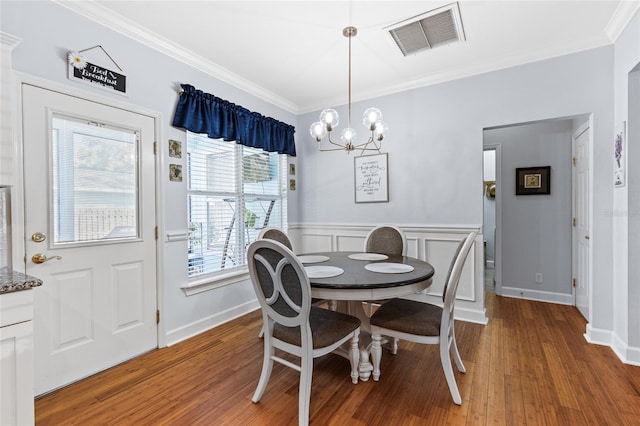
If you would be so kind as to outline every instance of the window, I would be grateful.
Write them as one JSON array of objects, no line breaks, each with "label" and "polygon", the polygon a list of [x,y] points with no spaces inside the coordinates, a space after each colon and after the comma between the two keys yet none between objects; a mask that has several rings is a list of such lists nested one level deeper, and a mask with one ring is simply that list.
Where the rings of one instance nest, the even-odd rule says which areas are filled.
[{"label": "window", "polygon": [[270,226],[286,229],[286,155],[271,153],[232,142],[211,139],[203,135],[187,132],[188,228],[188,277],[193,278],[246,266],[246,247],[254,241],[262,228]]},{"label": "window", "polygon": [[52,200],[52,240],[54,245],[94,244],[116,239],[135,239],[139,237],[138,177],[139,171],[138,146],[139,140],[137,131],[90,122],[77,118],[54,114],[52,120],[52,138],[51,167],[53,187]]}]

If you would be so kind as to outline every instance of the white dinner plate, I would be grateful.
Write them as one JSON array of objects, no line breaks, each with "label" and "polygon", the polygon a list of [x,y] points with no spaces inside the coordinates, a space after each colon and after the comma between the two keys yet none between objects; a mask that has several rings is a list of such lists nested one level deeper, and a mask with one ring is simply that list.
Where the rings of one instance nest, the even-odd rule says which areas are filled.
[{"label": "white dinner plate", "polygon": [[298,256],[298,258],[303,264],[320,263],[329,260],[329,256],[319,255],[301,255],[303,256]]},{"label": "white dinner plate", "polygon": [[363,260],[370,261],[383,260],[388,259],[388,256],[383,254],[373,253],[354,253],[347,256],[350,257],[348,258],[355,260]]},{"label": "white dinner plate", "polygon": [[414,267],[410,265],[399,263],[388,263],[383,262],[379,263],[375,263],[367,264],[363,267],[368,270],[373,272],[384,273],[390,273],[388,274],[397,273],[405,273],[413,271]]},{"label": "white dinner plate", "polygon": [[342,274],[345,271],[341,268],[333,266],[306,266],[305,269],[307,274],[309,278],[325,278],[334,277]]}]

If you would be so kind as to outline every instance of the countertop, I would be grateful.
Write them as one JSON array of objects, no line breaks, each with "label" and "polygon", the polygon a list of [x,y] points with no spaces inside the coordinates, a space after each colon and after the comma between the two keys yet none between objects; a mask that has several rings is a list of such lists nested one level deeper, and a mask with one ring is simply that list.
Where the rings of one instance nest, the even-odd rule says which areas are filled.
[{"label": "countertop", "polygon": [[2,267],[0,270],[0,294],[26,290],[42,285],[42,280],[39,279],[32,276],[26,275],[20,272],[16,271],[9,267]]}]

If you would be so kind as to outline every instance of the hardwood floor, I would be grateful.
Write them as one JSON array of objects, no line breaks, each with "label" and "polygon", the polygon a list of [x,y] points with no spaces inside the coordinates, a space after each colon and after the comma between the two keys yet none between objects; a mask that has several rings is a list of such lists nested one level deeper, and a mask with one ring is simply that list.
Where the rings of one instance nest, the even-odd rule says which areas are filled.
[{"label": "hardwood floor", "polygon": [[[584,340],[585,321],[574,307],[504,298],[488,293],[486,302],[489,324],[485,326],[456,321],[457,342],[468,373],[456,375],[463,401],[461,407],[453,404],[441,369],[437,347],[416,345],[401,340],[397,356],[383,351],[381,382],[350,383],[348,360],[332,354],[317,360],[314,365],[310,418],[312,425],[627,425],[640,425],[640,368],[623,364],[609,348],[590,344]],[[250,402],[261,370],[262,340],[257,337],[261,324],[260,312],[255,312],[174,346],[157,350],[36,400],[36,425],[297,425],[298,373],[276,363],[267,391],[258,405]]]}]

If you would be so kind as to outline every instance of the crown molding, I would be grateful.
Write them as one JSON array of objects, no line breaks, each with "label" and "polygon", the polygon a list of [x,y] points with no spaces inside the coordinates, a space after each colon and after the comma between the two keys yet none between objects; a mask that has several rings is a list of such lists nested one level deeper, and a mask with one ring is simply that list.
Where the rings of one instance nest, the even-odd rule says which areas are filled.
[{"label": "crown molding", "polygon": [[620,1],[620,2],[613,15],[607,24],[604,31],[611,41],[615,42],[625,28],[638,10],[640,10],[640,1]]},{"label": "crown molding", "polygon": [[21,38],[17,37],[5,32],[1,31],[0,32],[0,42],[2,45],[6,45],[12,48],[18,45],[22,40]]},{"label": "crown molding", "polygon": [[126,36],[146,46],[162,53],[207,74],[283,109],[288,112],[295,114],[299,113],[299,107],[291,102],[242,77],[171,41],[139,26],[126,18],[114,13],[98,3],[94,1],[52,0],[53,2],[97,23]]}]

